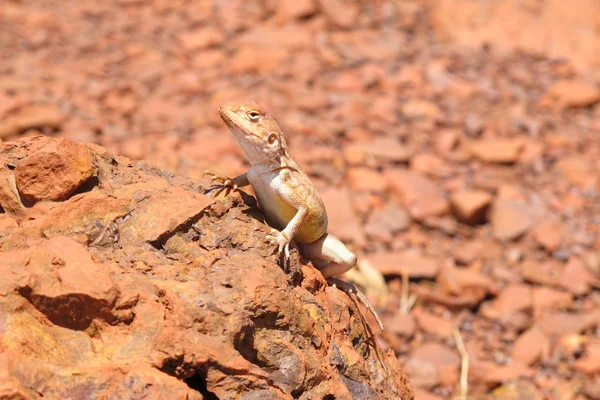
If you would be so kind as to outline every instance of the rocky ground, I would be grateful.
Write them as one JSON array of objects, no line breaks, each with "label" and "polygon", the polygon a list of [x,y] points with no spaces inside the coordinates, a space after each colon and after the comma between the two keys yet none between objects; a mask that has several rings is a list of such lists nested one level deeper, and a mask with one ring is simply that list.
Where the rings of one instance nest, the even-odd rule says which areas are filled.
[{"label": "rocky ground", "polygon": [[[11,0],[0,7],[0,138],[6,141],[43,134],[104,145],[108,150],[196,180],[206,168],[232,175],[246,171],[244,156],[218,117],[217,106],[227,99],[251,97],[268,108],[284,128],[293,155],[312,177],[328,205],[331,231],[348,243],[364,262],[357,278],[378,306],[387,329],[378,341],[395,352],[415,388],[418,399],[452,398],[460,393],[461,358],[456,341],[461,336],[469,356],[468,391],[470,398],[569,399],[600,398],[600,180],[597,173],[600,167],[600,40],[596,19],[600,6],[593,0],[562,1],[558,0],[477,2],[473,0],[395,1],[284,0],[280,1],[129,0],[48,2]],[[117,313],[109,289],[89,312],[106,321],[125,321],[129,302]],[[34,209],[1,203],[6,212],[23,217]],[[153,242],[164,240],[160,229],[146,232]],[[21,192],[26,207],[36,200]],[[81,314],[69,323],[88,323]],[[13,227],[4,215],[4,232]],[[377,280],[378,272],[387,278],[384,286]],[[161,268],[148,274],[168,273]]]}]

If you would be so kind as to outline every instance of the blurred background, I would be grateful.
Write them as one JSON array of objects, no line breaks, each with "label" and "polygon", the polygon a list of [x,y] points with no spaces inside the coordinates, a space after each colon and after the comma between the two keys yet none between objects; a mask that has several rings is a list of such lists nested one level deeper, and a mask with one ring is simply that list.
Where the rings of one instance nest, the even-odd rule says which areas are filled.
[{"label": "blurred background", "polygon": [[[387,327],[380,343],[395,351],[422,400],[454,398],[466,389],[472,399],[600,399],[600,3],[596,0],[371,0],[214,0],[2,0],[0,7],[0,139],[6,141],[41,133],[102,145],[113,151],[195,179],[207,168],[233,176],[247,171],[246,159],[218,115],[217,108],[225,100],[252,98],[267,108],[283,127],[293,156],[317,184],[328,206],[331,230],[357,252],[363,261],[357,278],[378,307]],[[461,368],[460,337],[469,355],[468,386],[459,385]]]}]

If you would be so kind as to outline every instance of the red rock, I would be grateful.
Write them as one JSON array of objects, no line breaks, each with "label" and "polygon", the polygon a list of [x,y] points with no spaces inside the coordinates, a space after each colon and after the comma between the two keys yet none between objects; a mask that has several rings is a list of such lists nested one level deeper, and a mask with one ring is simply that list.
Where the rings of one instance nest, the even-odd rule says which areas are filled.
[{"label": "red rock", "polygon": [[417,388],[415,390],[415,399],[422,400],[443,400],[443,398],[432,394],[427,391]]},{"label": "red rock", "polygon": [[365,234],[361,224],[355,212],[352,207],[352,202],[350,192],[346,189],[329,188],[325,190],[321,190],[320,193],[327,210],[328,218],[328,231],[333,234],[341,240],[345,242],[351,241],[361,246],[365,241]]},{"label": "red rock", "polygon": [[0,122],[0,139],[17,135],[31,129],[48,129],[55,130],[59,129],[65,119],[65,115],[60,109],[53,105],[35,104],[28,104],[4,116]]},{"label": "red rock", "polygon": [[485,380],[489,383],[500,383],[518,379],[521,378],[529,378],[533,376],[535,372],[534,370],[522,364],[514,362],[514,363],[501,366],[492,366],[486,370],[486,375]]},{"label": "red rock", "polygon": [[390,137],[378,137],[370,140],[354,142],[344,148],[344,156],[347,162],[351,164],[364,164],[371,165],[386,162],[395,162],[400,163],[407,162],[411,154],[408,149],[394,138]]},{"label": "red rock", "polygon": [[242,47],[238,50],[230,61],[229,61],[231,72],[236,74],[249,73],[268,73],[276,70],[282,62],[286,59],[287,55],[286,51],[282,49],[272,49],[264,47],[261,51],[257,51],[257,48]]},{"label": "red rock", "polygon": [[481,258],[485,253],[485,246],[483,242],[479,240],[466,241],[468,242],[461,243],[453,250],[452,255],[457,263],[461,264],[466,265],[470,264]]},{"label": "red rock", "polygon": [[549,354],[550,348],[550,341],[538,327],[532,327],[517,338],[514,343],[511,352],[511,359],[524,365],[530,366],[536,362],[545,354]]},{"label": "red rock", "polygon": [[499,240],[504,241],[517,239],[529,230],[533,222],[530,208],[524,203],[512,200],[497,199],[493,205],[490,217],[494,237]]},{"label": "red rock", "polygon": [[573,305],[573,296],[571,293],[558,290],[542,286],[533,288],[533,308],[538,312],[542,312],[546,310],[552,310],[554,311],[564,309],[570,309]]},{"label": "red rock", "polygon": [[274,19],[279,23],[284,24],[291,20],[295,19],[308,17],[315,14],[317,11],[316,5],[314,0],[282,0],[277,3],[277,10]]},{"label": "red rock", "polygon": [[582,188],[593,187],[599,179],[595,168],[590,161],[582,157],[569,157],[567,158],[562,158],[555,163],[555,168],[571,185]]},{"label": "red rock", "polygon": [[385,190],[387,181],[381,173],[368,168],[359,167],[349,168],[347,179],[350,186],[354,191],[381,192]]},{"label": "red rock", "polygon": [[486,314],[491,317],[495,317],[500,318],[507,315],[530,308],[532,304],[532,294],[530,285],[518,284],[510,284],[502,290],[497,298],[493,301],[492,306],[493,310],[486,310]]},{"label": "red rock", "polygon": [[404,209],[391,203],[390,203],[382,208],[376,209],[370,217],[368,222],[365,227],[365,230],[368,235],[373,238],[384,241],[390,241],[394,235],[407,229],[410,224],[410,217]]},{"label": "red rock", "polygon": [[446,177],[452,175],[452,170],[448,164],[443,160],[434,155],[427,153],[421,153],[413,156],[410,162],[410,169],[415,172],[427,175],[434,177]]},{"label": "red rock", "polygon": [[543,221],[537,226],[533,232],[535,239],[540,246],[550,253],[560,248],[562,241],[562,225],[559,219],[555,219]]},{"label": "red rock", "polygon": [[25,208],[20,200],[18,191],[14,175],[7,170],[0,170],[0,207],[9,215],[19,220],[23,219],[25,215]]},{"label": "red rock", "polygon": [[458,369],[460,364],[460,358],[457,352],[448,350],[445,346],[437,343],[427,343],[413,350],[405,365],[405,369],[410,378],[414,386],[428,388],[437,385],[440,381],[440,375],[443,370],[448,369]]},{"label": "red rock", "polygon": [[557,262],[551,262],[540,263],[533,261],[525,261],[520,268],[520,272],[524,279],[530,282],[545,285],[554,285],[556,282],[556,277],[560,272],[562,270]]},{"label": "red rock", "polygon": [[420,221],[428,217],[440,216],[446,214],[449,210],[449,203],[435,184],[429,179],[423,176],[408,171],[404,169],[391,169],[385,171],[384,175],[388,181],[388,185],[400,195],[411,216],[415,219]]},{"label": "red rock", "polygon": [[576,361],[573,366],[576,370],[588,375],[592,375],[600,373],[600,344],[595,343],[587,345],[585,352],[583,356]]},{"label": "red rock", "polygon": [[339,0],[318,0],[321,11],[335,26],[342,28],[351,28],[355,26],[360,12],[360,3],[356,2],[343,2]]},{"label": "red rock", "polygon": [[443,156],[447,156],[455,150],[458,144],[460,139],[459,132],[456,130],[447,129],[442,131],[436,136],[434,145],[436,150],[439,154]]},{"label": "red rock", "polygon": [[471,142],[469,146],[469,150],[473,156],[485,162],[494,163],[515,163],[519,158],[524,143],[518,138],[516,139],[483,139]]},{"label": "red rock", "polygon": [[153,242],[203,213],[205,208],[211,205],[215,200],[209,196],[188,192],[180,188],[170,188],[163,192],[160,192],[153,196],[138,209],[134,215],[123,223],[120,228],[121,241],[132,243],[136,243]]},{"label": "red rock", "polygon": [[451,207],[455,216],[458,221],[469,224],[477,224],[485,221],[489,207],[492,201],[492,196],[484,191],[474,190],[472,191],[461,191],[453,193],[450,197],[450,201]]},{"label": "red rock", "polygon": [[456,325],[454,321],[440,317],[423,310],[422,308],[417,308],[412,311],[412,314],[416,317],[419,327],[424,331],[439,337],[439,338],[446,339],[451,338],[453,329]]},{"label": "red rock", "polygon": [[546,313],[538,321],[539,326],[547,335],[554,336],[563,336],[580,333],[585,330],[600,324],[600,312],[596,311],[591,312],[572,314],[571,313],[561,312]]},{"label": "red rock", "polygon": [[96,171],[91,154],[86,146],[66,139],[62,139],[57,142],[53,142],[41,149],[29,155],[18,163],[14,171],[18,189],[24,201],[33,202],[46,199],[53,200],[64,200],[93,175]]},{"label": "red rock", "polygon": [[514,382],[506,383],[495,389],[490,397],[490,400],[515,400],[519,399],[536,400],[542,400],[545,398],[533,382],[525,380],[521,380]]},{"label": "red rock", "polygon": [[206,27],[208,28],[201,28],[179,34],[178,38],[182,45],[187,51],[191,51],[215,46],[219,45],[224,40],[224,36],[218,29]]},{"label": "red rock", "polygon": [[582,295],[588,293],[591,289],[591,285],[598,286],[599,282],[591,273],[585,265],[582,260],[576,257],[571,257],[566,265],[558,277],[558,284],[568,290],[575,295]]},{"label": "red rock", "polygon": [[369,255],[369,259],[375,268],[385,275],[402,275],[404,268],[408,271],[410,277],[415,278],[434,278],[437,274],[440,268],[440,262],[432,258],[404,251],[399,252],[388,252],[374,253]]},{"label": "red rock", "polygon": [[409,119],[422,119],[438,121],[443,119],[443,114],[439,107],[435,104],[431,102],[424,100],[408,100],[402,107],[402,113]]},{"label": "red rock", "polygon": [[600,101],[600,89],[597,85],[582,81],[572,80],[560,80],[552,85],[548,91],[547,95],[557,100],[562,104],[568,107],[586,107]]},{"label": "red rock", "polygon": [[479,271],[468,268],[458,268],[445,266],[440,272],[438,276],[439,289],[442,293],[455,294],[461,294],[471,289],[477,289],[484,294],[488,293],[492,293],[496,291],[493,281]]},{"label": "red rock", "polygon": [[385,330],[394,334],[397,335],[408,338],[412,337],[416,331],[417,325],[413,314],[403,314],[399,312],[396,312],[393,317],[385,320]]}]

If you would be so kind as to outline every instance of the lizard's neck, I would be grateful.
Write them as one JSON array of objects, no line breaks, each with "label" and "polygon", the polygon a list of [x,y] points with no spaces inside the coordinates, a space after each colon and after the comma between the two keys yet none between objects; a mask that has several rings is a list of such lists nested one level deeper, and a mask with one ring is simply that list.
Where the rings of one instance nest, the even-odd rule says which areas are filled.
[{"label": "lizard's neck", "polygon": [[261,173],[264,173],[282,169],[289,169],[298,170],[299,168],[297,164],[291,157],[289,154],[283,154],[275,158],[267,160],[261,160],[251,161],[251,166]]}]

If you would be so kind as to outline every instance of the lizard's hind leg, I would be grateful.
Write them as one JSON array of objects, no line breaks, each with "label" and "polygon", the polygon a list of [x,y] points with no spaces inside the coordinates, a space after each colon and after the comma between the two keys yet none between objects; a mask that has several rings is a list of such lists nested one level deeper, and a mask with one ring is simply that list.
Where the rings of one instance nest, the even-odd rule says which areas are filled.
[{"label": "lizard's hind leg", "polygon": [[315,266],[331,284],[346,292],[350,296],[353,292],[374,317],[379,325],[381,331],[383,331],[384,326],[375,309],[366,296],[356,288],[354,284],[348,283],[333,277],[347,271],[354,267],[357,262],[357,256],[351,251],[338,239],[334,236],[326,233],[319,239],[312,243],[306,244],[302,244],[301,248],[304,255],[312,261]]}]

